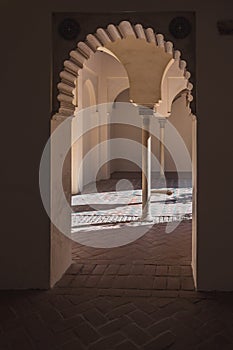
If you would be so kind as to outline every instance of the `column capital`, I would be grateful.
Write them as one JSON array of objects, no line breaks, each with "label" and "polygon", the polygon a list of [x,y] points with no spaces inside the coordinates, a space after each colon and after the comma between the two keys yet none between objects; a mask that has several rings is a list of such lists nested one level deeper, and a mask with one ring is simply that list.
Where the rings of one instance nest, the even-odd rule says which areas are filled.
[{"label": "column capital", "polygon": [[164,118],[160,118],[158,119],[160,126],[160,128],[165,128],[165,125],[167,121],[165,117]]},{"label": "column capital", "polygon": [[153,116],[153,109],[151,109],[147,107],[140,106],[138,107],[139,113],[139,115],[142,116]]}]

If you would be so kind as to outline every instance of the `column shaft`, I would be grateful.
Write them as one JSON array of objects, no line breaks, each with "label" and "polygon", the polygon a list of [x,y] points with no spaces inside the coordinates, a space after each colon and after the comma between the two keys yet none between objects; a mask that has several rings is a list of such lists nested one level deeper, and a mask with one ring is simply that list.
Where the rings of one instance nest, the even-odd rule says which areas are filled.
[{"label": "column shaft", "polygon": [[160,142],[159,140],[160,148],[160,175],[163,176],[164,176],[165,166],[165,150],[164,146],[165,138],[165,125],[166,119],[164,118],[159,120],[160,128]]},{"label": "column shaft", "polygon": [[153,220],[152,219],[150,204],[151,196],[151,136],[149,128],[150,128],[150,121],[149,116],[143,116],[142,140],[142,220],[149,221]]}]

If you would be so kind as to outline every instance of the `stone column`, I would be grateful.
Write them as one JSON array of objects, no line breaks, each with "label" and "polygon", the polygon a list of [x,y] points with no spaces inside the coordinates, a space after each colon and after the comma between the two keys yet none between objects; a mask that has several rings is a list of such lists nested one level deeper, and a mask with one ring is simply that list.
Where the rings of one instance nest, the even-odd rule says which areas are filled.
[{"label": "stone column", "polygon": [[153,110],[147,108],[139,107],[139,113],[142,117],[142,215],[141,219],[144,221],[152,221],[151,209],[150,205],[151,195],[151,144],[150,123],[150,119],[153,114]]},{"label": "stone column", "polygon": [[166,119],[164,118],[159,118],[160,132],[160,139],[159,143],[160,145],[160,176],[164,176],[165,166],[165,156],[164,151],[165,133],[165,127]]}]

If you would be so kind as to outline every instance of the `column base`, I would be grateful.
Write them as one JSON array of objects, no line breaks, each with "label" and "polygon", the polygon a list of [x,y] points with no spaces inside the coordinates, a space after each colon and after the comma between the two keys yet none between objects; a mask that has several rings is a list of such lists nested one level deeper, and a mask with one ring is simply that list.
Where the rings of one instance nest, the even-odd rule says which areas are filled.
[{"label": "column base", "polygon": [[152,216],[149,214],[142,214],[140,221],[145,222],[149,222],[153,223],[153,221],[154,221]]}]

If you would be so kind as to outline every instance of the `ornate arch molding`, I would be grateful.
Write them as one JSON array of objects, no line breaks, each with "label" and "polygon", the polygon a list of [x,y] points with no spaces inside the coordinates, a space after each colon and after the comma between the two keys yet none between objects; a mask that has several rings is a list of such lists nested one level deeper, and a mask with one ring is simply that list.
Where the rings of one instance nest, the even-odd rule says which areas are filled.
[{"label": "ornate arch molding", "polygon": [[[76,90],[77,86],[77,78],[81,69],[85,63],[98,49],[102,48],[111,49],[113,47],[113,43],[123,41],[123,39],[129,40],[133,40],[137,39],[138,45],[140,45],[140,40],[150,44],[151,47],[162,55],[167,57],[167,61],[166,68],[169,60],[171,63],[165,74],[166,78],[170,73],[173,74],[175,67],[179,72],[179,76],[183,77],[184,83],[180,89],[184,90],[185,87],[187,91],[187,102],[192,99],[191,94],[192,84],[189,82],[190,74],[186,69],[186,62],[182,60],[180,51],[173,49],[173,43],[169,41],[165,41],[162,34],[156,34],[152,28],[145,28],[140,24],[133,25],[127,21],[123,21],[118,25],[109,24],[106,29],[98,28],[95,34],[88,34],[84,42],[78,42],[76,49],[70,52],[70,58],[64,62],[64,68],[60,73],[61,80],[58,85],[59,94],[58,94],[57,98],[60,104],[59,111],[55,116],[67,117],[73,115],[77,106]],[[175,96],[180,92],[173,88]],[[160,84],[162,91],[162,78]],[[170,100],[172,101],[174,97],[170,96]],[[158,110],[161,101],[158,104]]]}]

